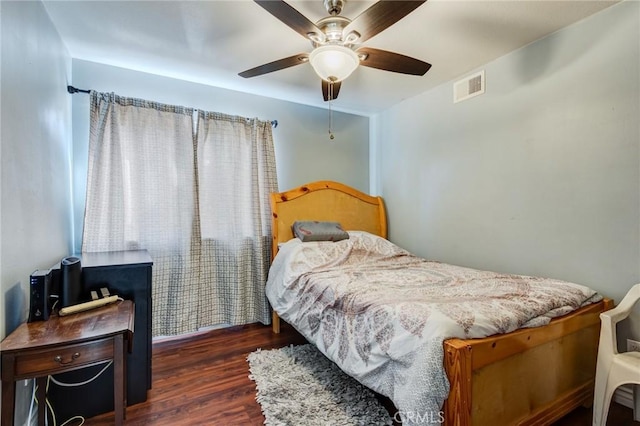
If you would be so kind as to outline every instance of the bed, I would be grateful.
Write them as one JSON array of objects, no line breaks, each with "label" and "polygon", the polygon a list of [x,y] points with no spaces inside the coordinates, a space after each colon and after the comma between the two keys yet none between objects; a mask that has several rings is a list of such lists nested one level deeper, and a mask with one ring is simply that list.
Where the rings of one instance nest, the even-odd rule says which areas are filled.
[{"label": "bed", "polygon": [[[581,405],[590,405],[592,400],[600,322],[599,313],[612,307],[611,300],[603,299],[579,308],[570,313],[553,319],[546,325],[533,328],[525,328],[488,337],[471,339],[449,338],[442,342],[442,366],[449,385],[448,393],[442,407],[442,418],[444,425],[470,425],[549,424]],[[340,183],[320,180],[289,191],[273,194],[271,198],[273,217],[273,256],[287,244],[294,246],[292,225],[296,220],[337,221],[347,230],[353,231],[354,245],[363,234],[365,240],[371,240],[370,235],[386,239],[387,231],[385,207],[381,197],[373,197]],[[273,311],[273,331],[279,332],[279,314]]]}]

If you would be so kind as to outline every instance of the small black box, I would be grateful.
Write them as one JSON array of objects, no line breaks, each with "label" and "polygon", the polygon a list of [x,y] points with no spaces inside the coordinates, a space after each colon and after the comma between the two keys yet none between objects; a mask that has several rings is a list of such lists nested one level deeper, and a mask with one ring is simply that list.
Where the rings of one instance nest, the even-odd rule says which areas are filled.
[{"label": "small black box", "polygon": [[35,270],[30,276],[30,306],[28,322],[44,320],[48,320],[50,311],[49,308],[49,297],[51,282],[51,270]]}]

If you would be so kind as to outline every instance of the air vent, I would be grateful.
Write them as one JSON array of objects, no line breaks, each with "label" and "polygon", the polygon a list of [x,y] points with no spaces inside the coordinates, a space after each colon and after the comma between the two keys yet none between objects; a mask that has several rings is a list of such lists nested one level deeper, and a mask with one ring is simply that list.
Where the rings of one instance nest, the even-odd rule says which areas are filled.
[{"label": "air vent", "polygon": [[484,70],[466,77],[465,78],[454,83],[453,90],[453,99],[455,103],[471,98],[484,93],[485,91],[485,75]]}]

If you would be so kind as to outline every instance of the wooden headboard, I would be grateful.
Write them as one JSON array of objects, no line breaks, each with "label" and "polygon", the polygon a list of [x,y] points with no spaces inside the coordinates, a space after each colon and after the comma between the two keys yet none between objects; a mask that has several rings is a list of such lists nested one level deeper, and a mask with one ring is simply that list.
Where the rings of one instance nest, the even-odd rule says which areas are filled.
[{"label": "wooden headboard", "polygon": [[330,181],[317,181],[284,192],[271,194],[272,224],[273,239],[272,250],[272,257],[277,253],[279,243],[288,241],[293,238],[292,225],[297,220],[335,221],[340,223],[345,230],[363,230],[387,239],[387,227],[385,207],[382,198],[371,196],[343,184]]}]

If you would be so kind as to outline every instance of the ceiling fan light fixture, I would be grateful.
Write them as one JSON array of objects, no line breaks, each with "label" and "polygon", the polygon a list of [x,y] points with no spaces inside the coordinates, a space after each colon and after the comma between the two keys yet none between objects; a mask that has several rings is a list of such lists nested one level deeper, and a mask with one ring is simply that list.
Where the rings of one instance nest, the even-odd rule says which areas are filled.
[{"label": "ceiling fan light fixture", "polygon": [[309,55],[309,60],[316,73],[324,80],[334,82],[338,82],[347,78],[359,65],[359,59],[357,54],[352,50],[346,47],[339,45],[326,45],[315,48]]}]

